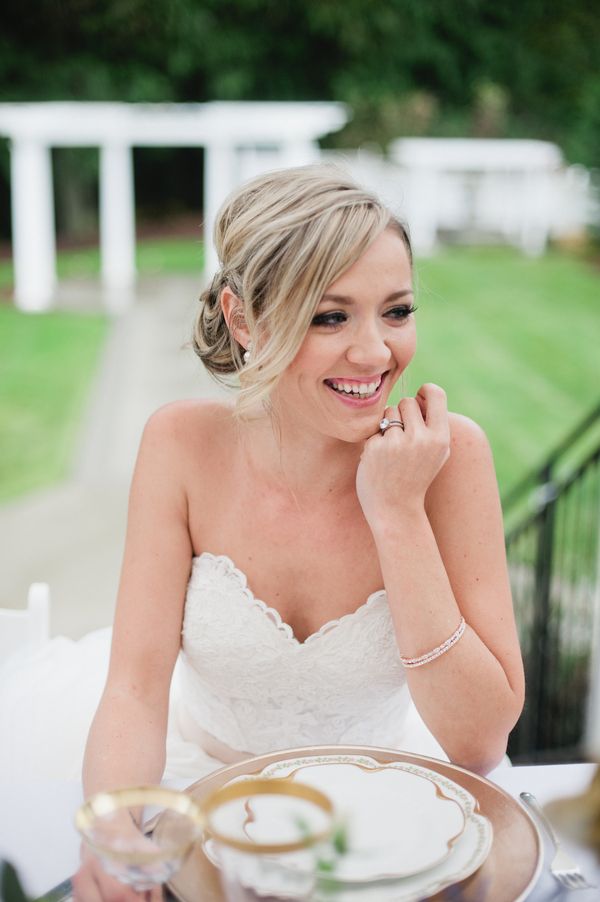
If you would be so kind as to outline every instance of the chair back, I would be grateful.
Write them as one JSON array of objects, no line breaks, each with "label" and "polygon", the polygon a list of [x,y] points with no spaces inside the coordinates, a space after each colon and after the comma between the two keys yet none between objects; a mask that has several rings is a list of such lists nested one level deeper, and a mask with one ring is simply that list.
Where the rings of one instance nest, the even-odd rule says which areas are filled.
[{"label": "chair back", "polygon": [[48,583],[32,583],[29,589],[26,609],[10,609],[0,608],[0,665],[4,662],[11,654],[21,648],[33,649],[42,645],[49,639],[50,593]]}]

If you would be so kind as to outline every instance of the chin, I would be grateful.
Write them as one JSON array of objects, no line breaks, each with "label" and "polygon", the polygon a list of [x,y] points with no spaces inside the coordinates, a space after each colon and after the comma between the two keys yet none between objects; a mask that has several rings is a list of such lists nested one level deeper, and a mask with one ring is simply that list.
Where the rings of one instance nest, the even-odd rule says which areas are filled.
[{"label": "chin", "polygon": [[365,423],[344,429],[340,429],[338,436],[342,441],[353,444],[362,444],[378,432],[379,423],[382,415],[370,424]]}]

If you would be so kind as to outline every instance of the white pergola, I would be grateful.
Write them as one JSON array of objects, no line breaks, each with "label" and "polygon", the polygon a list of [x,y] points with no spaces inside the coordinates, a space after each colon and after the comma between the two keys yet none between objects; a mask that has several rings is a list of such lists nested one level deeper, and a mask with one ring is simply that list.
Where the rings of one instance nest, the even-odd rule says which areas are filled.
[{"label": "white pergola", "polygon": [[0,103],[0,134],[10,139],[11,165],[12,233],[16,306],[25,311],[44,311],[51,306],[56,284],[56,259],[51,147],[98,146],[100,151],[99,210],[100,226],[101,276],[109,308],[117,310],[126,305],[135,277],[135,214],[132,154],[133,146],[184,146],[204,148],[204,232],[206,239],[206,270],[213,271],[217,261],[210,237],[216,211],[227,194],[240,182],[264,169],[305,164],[319,157],[317,138],[342,127],[349,117],[343,104],[320,102],[214,102],[203,104],[139,104],[88,102]]},{"label": "white pergola", "polygon": [[417,252],[428,254],[435,250],[439,233],[445,230],[474,235],[495,233],[521,248],[528,255],[537,256],[543,253],[554,227],[565,218],[565,204],[573,205],[573,199],[564,198],[575,187],[574,180],[566,176],[561,150],[549,142],[525,139],[481,139],[459,138],[446,139],[402,138],[390,145],[390,159],[399,167],[404,188],[404,208]]}]

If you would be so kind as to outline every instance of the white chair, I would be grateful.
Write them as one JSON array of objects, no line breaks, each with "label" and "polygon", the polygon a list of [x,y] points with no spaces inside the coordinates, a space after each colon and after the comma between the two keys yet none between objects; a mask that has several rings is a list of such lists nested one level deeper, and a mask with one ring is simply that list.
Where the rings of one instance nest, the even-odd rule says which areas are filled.
[{"label": "white chair", "polygon": [[12,653],[21,648],[34,649],[44,644],[49,638],[50,598],[49,586],[45,583],[33,583],[28,590],[27,609],[0,609],[0,665],[4,663]]}]

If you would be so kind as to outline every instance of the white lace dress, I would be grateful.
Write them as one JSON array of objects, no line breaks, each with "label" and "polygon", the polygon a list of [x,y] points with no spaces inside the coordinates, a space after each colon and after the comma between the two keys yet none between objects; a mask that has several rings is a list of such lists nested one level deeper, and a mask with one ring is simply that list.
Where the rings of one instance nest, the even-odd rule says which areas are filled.
[{"label": "white lace dress", "polygon": [[[253,595],[243,574],[228,557],[204,553],[194,559],[186,599],[180,655],[172,682],[165,777],[196,779],[219,767],[251,755],[285,748],[329,744],[381,745],[444,758],[444,753],[419,716],[411,700],[399,656],[385,591],[374,592],[356,612],[330,622],[300,643],[275,611]],[[80,772],[85,740],[107,671],[110,630],[100,630],[76,642],[59,637],[34,654],[15,656],[5,668],[0,684],[0,772],[76,779]]]}]

